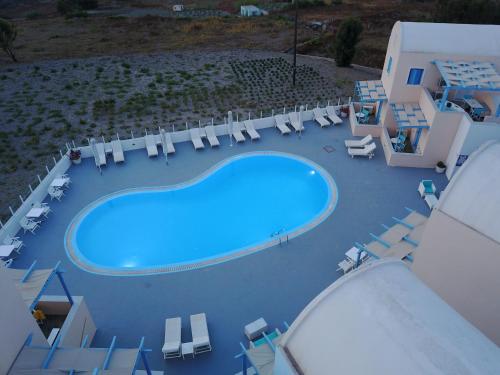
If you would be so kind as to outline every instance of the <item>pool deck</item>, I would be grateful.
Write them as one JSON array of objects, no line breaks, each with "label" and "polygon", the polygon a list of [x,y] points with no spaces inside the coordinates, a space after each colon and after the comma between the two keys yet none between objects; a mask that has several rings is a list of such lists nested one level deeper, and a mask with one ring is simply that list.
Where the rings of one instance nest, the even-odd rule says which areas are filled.
[{"label": "pool deck", "polygon": [[[344,139],[352,138],[348,123],[324,129],[309,121],[301,138],[295,134],[282,137],[276,129],[260,130],[261,141],[230,145],[227,137],[219,137],[222,146],[213,150],[206,144],[204,150],[194,151],[191,141],[176,145],[176,154],[170,157],[168,167],[164,158],[149,159],[144,149],[125,153],[125,164],[115,165],[111,157],[101,176],[90,159],[84,159],[81,165],[71,167],[69,171],[72,183],[61,202],[48,201],[53,211],[34,236],[30,234],[21,236],[26,246],[13,264],[14,268],[26,268],[37,258],[39,267],[52,267],[60,259],[66,272],[65,278],[71,294],[84,296],[98,329],[91,346],[107,348],[113,336],[117,335],[117,347],[135,347],[141,336],[146,336],[146,347],[151,348],[148,359],[153,370],[165,370],[168,375],[211,374],[233,374],[241,370],[241,361],[232,357],[239,352],[239,342],[247,343],[242,327],[263,316],[271,328],[283,328],[283,320],[291,324],[301,310],[321,291],[338,278],[337,264],[354,242],[370,242],[369,232],[382,233],[381,223],[391,225],[391,216],[404,217],[407,206],[429,216],[430,211],[416,191],[421,179],[433,179],[439,193],[447,184],[446,178],[430,169],[399,168],[387,167],[379,140],[374,159],[360,158],[350,159],[343,144]],[[275,246],[247,256],[197,270],[137,277],[104,276],[88,273],[75,266],[67,257],[64,247],[64,234],[69,223],[83,207],[104,195],[126,188],[175,184],[191,179],[222,160],[240,153],[259,150],[278,151],[300,155],[319,164],[333,176],[338,187],[339,197],[336,209],[324,222],[282,246]],[[206,312],[213,351],[193,358],[164,360],[161,351],[163,343],[165,318],[180,316],[182,320],[182,342],[191,341],[189,315]],[[64,294],[55,282],[47,294]],[[192,232],[195,236],[198,222],[193,218]],[[325,151],[324,146],[332,146],[333,152]],[[155,233],[143,233],[148,237]]]}]

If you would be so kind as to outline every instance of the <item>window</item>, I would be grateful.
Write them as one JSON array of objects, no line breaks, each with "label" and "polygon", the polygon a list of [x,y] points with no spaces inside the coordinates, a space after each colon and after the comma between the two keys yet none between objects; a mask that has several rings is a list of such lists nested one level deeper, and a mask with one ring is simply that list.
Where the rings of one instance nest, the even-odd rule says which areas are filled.
[{"label": "window", "polygon": [[392,57],[389,57],[388,63],[387,64],[387,68],[386,70],[388,74],[390,73],[392,65]]},{"label": "window", "polygon": [[410,69],[410,70],[407,82],[408,85],[420,85],[422,78],[424,70],[425,69],[415,68]]}]

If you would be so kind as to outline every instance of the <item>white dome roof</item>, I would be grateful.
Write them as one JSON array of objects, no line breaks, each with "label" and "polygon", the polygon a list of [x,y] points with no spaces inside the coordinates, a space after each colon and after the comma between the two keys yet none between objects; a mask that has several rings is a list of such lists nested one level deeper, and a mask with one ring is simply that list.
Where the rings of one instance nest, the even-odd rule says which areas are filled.
[{"label": "white dome roof", "polygon": [[444,213],[481,233],[495,241],[500,243],[500,142],[491,141],[486,143],[473,153],[452,179],[440,199],[436,208]]},{"label": "white dome roof", "polygon": [[290,363],[294,363],[299,372],[308,375],[322,375],[329,373],[360,375],[415,375],[500,374],[500,349],[447,304],[412,273],[403,262],[394,260],[380,260],[366,265],[338,280],[316,297],[303,311],[292,325],[280,343],[288,357]]}]

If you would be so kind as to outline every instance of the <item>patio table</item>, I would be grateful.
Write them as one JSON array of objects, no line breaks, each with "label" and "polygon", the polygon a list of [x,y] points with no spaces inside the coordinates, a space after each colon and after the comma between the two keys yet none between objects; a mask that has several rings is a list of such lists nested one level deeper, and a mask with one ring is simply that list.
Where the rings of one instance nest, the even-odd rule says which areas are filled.
[{"label": "patio table", "polygon": [[32,218],[38,218],[43,214],[44,210],[43,208],[35,207],[31,209],[30,210],[26,215],[26,217],[31,219]]},{"label": "patio table", "polygon": [[0,258],[2,258],[9,257],[14,250],[15,250],[15,246],[13,245],[0,245]]},{"label": "patio table", "polygon": [[64,186],[66,182],[65,179],[59,178],[55,178],[50,185],[50,186],[58,188],[60,188]]},{"label": "patio table", "polygon": [[[346,257],[354,262],[358,261],[357,260],[358,254],[360,250],[358,248],[354,247],[352,247],[345,253]],[[366,251],[362,251],[361,254],[360,260],[364,259],[368,254],[367,255]]]}]

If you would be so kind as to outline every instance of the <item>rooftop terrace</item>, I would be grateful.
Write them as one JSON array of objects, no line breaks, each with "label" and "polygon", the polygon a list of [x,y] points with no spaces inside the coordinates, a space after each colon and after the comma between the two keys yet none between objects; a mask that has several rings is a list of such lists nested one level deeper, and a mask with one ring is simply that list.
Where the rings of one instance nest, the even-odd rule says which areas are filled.
[{"label": "rooftop terrace", "polygon": [[[263,316],[271,327],[282,327],[282,321],[292,322],[311,299],[341,275],[335,271],[337,264],[354,242],[370,242],[370,232],[377,233],[382,231],[381,223],[389,224],[392,216],[403,217],[406,213],[406,206],[428,215],[428,208],[417,192],[417,187],[421,179],[433,179],[438,191],[444,188],[447,179],[430,169],[392,168],[386,165],[381,145],[378,141],[374,159],[359,158],[351,159],[345,149],[343,140],[352,136],[347,122],[335,127],[321,128],[310,120],[303,135],[282,136],[273,128],[259,130],[262,140],[229,146],[228,136],[220,136],[221,147],[194,152],[191,142],[176,143],[176,152],[167,166],[163,158],[149,159],[144,149],[126,152],[124,164],[116,165],[110,160],[100,176],[92,158],[85,158],[81,165],[71,167],[68,172],[73,182],[61,202],[49,202],[52,212],[35,235],[27,234],[21,237],[26,246],[13,264],[13,268],[28,268],[36,258],[40,268],[52,267],[59,259],[66,272],[65,279],[72,294],[84,296],[98,329],[92,347],[106,347],[114,335],[118,336],[117,347],[134,348],[142,336],[146,337],[145,345],[154,351],[147,356],[152,369],[166,370],[169,375],[184,374],[231,374],[239,371],[242,364],[232,356],[240,351],[239,342],[244,342],[243,326]],[[132,187],[170,185],[191,179],[220,161],[240,153],[259,150],[271,150],[296,154],[318,163],[332,175],[338,187],[339,199],[335,211],[320,225],[281,246],[275,246],[247,256],[197,270],[137,277],[115,277],[90,274],[76,267],[66,256],[63,241],[67,225],[83,207],[106,194]],[[183,319],[183,341],[190,341],[189,314],[206,312],[213,351],[187,360],[178,359],[164,360],[161,351],[163,343],[165,318],[179,316]],[[195,234],[197,222],[193,220],[193,230]]]}]

